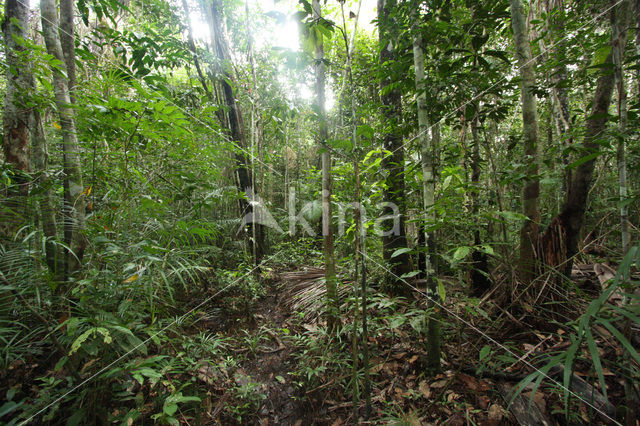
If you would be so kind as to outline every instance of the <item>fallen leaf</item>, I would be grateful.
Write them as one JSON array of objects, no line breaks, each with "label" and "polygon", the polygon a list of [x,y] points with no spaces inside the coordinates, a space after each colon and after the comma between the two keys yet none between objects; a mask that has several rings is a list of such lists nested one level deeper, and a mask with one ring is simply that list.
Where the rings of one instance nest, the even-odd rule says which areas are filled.
[{"label": "fallen leaf", "polygon": [[139,278],[137,274],[134,274],[123,281],[124,284],[126,284],[134,282]]},{"label": "fallen leaf", "polygon": [[469,390],[476,391],[478,390],[478,383],[476,379],[468,375],[462,373],[457,377],[465,384]]},{"label": "fallen leaf", "polygon": [[430,387],[437,389],[443,388],[448,382],[448,379],[445,379],[441,380],[431,383]]},{"label": "fallen leaf", "polygon": [[491,401],[490,401],[489,397],[485,396],[486,395],[481,395],[480,397],[479,395],[477,399],[478,403],[478,407],[483,410],[486,410],[489,405]]},{"label": "fallen leaf", "polygon": [[303,328],[310,332],[316,332],[318,329],[316,325],[310,324],[303,324]]},{"label": "fallen leaf", "polygon": [[488,419],[490,420],[499,421],[503,418],[505,411],[501,406],[497,404],[494,404],[489,407],[488,414]]},{"label": "fallen leaf", "polygon": [[419,390],[423,396],[427,399],[431,396],[431,392],[430,387],[426,380],[423,380],[423,381],[419,383]]}]

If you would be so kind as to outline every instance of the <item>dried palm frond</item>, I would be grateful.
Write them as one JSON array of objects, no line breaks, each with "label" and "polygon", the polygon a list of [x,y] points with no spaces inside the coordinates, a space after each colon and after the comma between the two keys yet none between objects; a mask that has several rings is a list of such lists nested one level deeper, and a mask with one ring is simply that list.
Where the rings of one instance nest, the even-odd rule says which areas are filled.
[{"label": "dried palm frond", "polygon": [[[303,312],[305,321],[313,321],[318,319],[324,311],[326,299],[326,287],[324,281],[324,276],[325,272],[323,268],[307,268],[300,271],[287,272],[280,274],[283,303],[284,307],[293,312]],[[349,281],[341,280],[339,276],[338,296],[341,300],[345,299],[352,290],[352,286],[349,285]]]}]

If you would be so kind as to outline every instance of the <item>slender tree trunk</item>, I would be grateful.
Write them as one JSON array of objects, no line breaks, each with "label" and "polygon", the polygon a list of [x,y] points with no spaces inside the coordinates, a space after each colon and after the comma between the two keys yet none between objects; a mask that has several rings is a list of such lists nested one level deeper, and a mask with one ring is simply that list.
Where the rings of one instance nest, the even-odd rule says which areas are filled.
[{"label": "slender tree trunk", "polygon": [[[322,169],[322,223],[323,247],[325,266],[325,277],[327,292],[327,325],[330,330],[335,330],[339,323],[338,299],[333,240],[332,220],[331,165],[331,158],[329,148],[327,144],[328,134],[325,107],[325,73],[323,40],[319,39],[315,48],[315,67],[316,91],[319,121],[318,142],[323,151],[321,155]],[[318,0],[313,0],[312,6],[313,10],[313,17],[317,24],[322,17],[320,4]]]},{"label": "slender tree trunk", "polygon": [[[398,88],[390,87],[395,81],[392,77],[392,73],[383,70],[380,80],[381,104],[380,117],[382,121],[382,133],[383,147],[385,151],[382,162],[382,168],[386,174],[386,185],[383,191],[383,199],[390,206],[396,206],[398,214],[394,213],[394,225],[392,229],[385,229],[383,235],[383,257],[390,264],[389,285],[392,294],[403,295],[410,295],[410,288],[402,283],[398,278],[410,271],[411,267],[408,252],[391,258],[396,250],[407,247],[407,242],[405,230],[405,217],[404,149],[400,127],[402,120],[401,94]],[[380,64],[382,68],[395,61],[395,46],[397,42],[395,32],[395,23],[391,21],[390,14],[396,7],[396,0],[378,0],[378,25],[380,52]]]},{"label": "slender tree trunk", "polygon": [[[489,138],[487,130],[484,128],[484,134],[485,150],[491,169],[491,173],[496,196],[496,200],[499,212],[504,212],[504,204],[502,198],[502,185],[501,185],[497,175],[497,169],[493,154],[493,145],[491,141],[495,139],[495,135],[497,131],[495,122],[491,122],[491,139]],[[501,231],[504,249],[506,250],[506,246],[508,241],[507,230],[504,221],[500,221]],[[507,257],[506,251],[502,253],[505,258]]]},{"label": "slender tree trunk", "polygon": [[[640,58],[640,0],[634,0],[635,28],[635,49],[637,57]],[[636,63],[637,67],[635,72],[636,78],[636,92],[637,100],[640,100],[640,63],[640,59]]]},{"label": "slender tree trunk", "polygon": [[213,96],[209,89],[207,85],[206,80],[201,69],[199,58],[197,54],[197,49],[193,37],[193,32],[187,0],[182,0],[182,4],[187,24],[187,42],[193,58],[195,67],[198,75],[198,78],[208,98],[213,101]]},{"label": "slender tree trunk", "polygon": [[75,38],[74,15],[74,0],[60,0],[60,39],[62,50],[64,55],[68,81],[68,86],[70,97],[72,104],[76,104],[76,75],[75,52]]},{"label": "slender tree trunk", "polygon": [[567,167],[570,161],[568,153],[568,148],[572,145],[573,141],[570,136],[570,116],[569,99],[567,90],[563,84],[567,77],[567,70],[564,62],[565,50],[566,45],[565,40],[566,35],[563,24],[564,16],[564,0],[545,0],[545,11],[549,19],[548,26],[550,38],[550,42],[553,47],[553,53],[555,57],[556,63],[550,78],[552,84],[551,93],[552,114],[555,124],[556,134],[563,148],[563,153],[561,157],[564,168],[564,178],[562,187],[565,193],[569,186],[572,178],[572,170]]},{"label": "slender tree trunk", "polygon": [[[572,179],[562,211],[553,219],[541,239],[540,250],[546,264],[552,267],[562,267],[564,274],[569,276],[573,262],[573,256],[577,253],[579,237],[583,222],[589,190],[591,186],[594,168],[599,145],[598,141],[608,122],[608,112],[615,83],[615,73],[605,72],[599,76],[590,113],[586,123],[586,130],[583,142],[580,147],[581,154],[588,159],[575,168]],[[611,12],[612,26],[615,26],[619,7],[615,7]],[[605,59],[605,64],[612,65],[612,54]]]},{"label": "slender tree trunk", "polygon": [[428,343],[427,368],[431,375],[441,370],[440,359],[440,320],[435,302],[438,297],[436,275],[433,259],[436,244],[434,232],[429,230],[429,227],[434,226],[436,221],[434,203],[435,205],[435,176],[433,162],[433,150],[430,137],[425,78],[424,53],[422,47],[422,36],[419,25],[418,7],[413,7],[412,11],[411,22],[413,37],[413,53],[417,99],[418,128],[421,151],[421,162],[423,177],[423,191],[424,237],[424,271],[427,282],[427,305],[430,310],[428,321]]},{"label": "slender tree trunk", "polygon": [[525,19],[524,7],[521,0],[511,0],[511,13],[515,44],[522,83],[521,84],[521,96],[523,116],[523,127],[524,149],[526,167],[523,197],[523,213],[527,218],[521,230],[520,239],[520,259],[519,263],[520,279],[525,286],[531,283],[536,276],[536,251],[538,243],[538,229],[540,220],[539,201],[539,182],[538,125],[537,102],[534,92],[535,86],[535,71],[530,48]]},{"label": "slender tree trunk", "polygon": [[[232,85],[235,81],[231,68],[229,49],[223,26],[220,0],[214,0],[208,11],[210,22],[212,42],[216,55],[222,61],[223,73],[221,83],[224,99],[228,109],[227,117],[232,141],[236,144],[238,148],[235,154],[236,166],[236,177],[239,192],[246,192],[248,196],[254,197],[258,189],[253,187],[253,178],[246,152],[247,142],[241,111],[237,105]],[[240,199],[241,217],[245,219],[247,224],[247,230],[251,244],[251,250],[254,255],[254,262],[257,266],[262,259],[264,251],[263,243],[264,239],[264,226],[252,219],[256,217],[253,204],[244,199]]]},{"label": "slender tree trunk", "polygon": [[25,49],[17,40],[27,39],[28,29],[28,7],[20,0],[6,0],[5,5],[5,19],[2,25],[5,48],[5,56],[7,65],[6,76],[6,91],[4,103],[3,124],[3,152],[5,161],[13,166],[18,173],[15,176],[15,187],[10,189],[9,196],[14,200],[8,200],[7,208],[2,211],[13,211],[13,217],[9,217],[3,213],[2,220],[3,233],[12,234],[23,220],[26,215],[26,197],[29,191],[29,183],[27,178],[18,172],[30,172],[30,158],[31,152],[29,132],[29,126],[30,110],[27,105],[31,78],[31,70],[21,57]]},{"label": "slender tree trunk", "polygon": [[[620,210],[622,258],[625,257],[630,247],[630,236],[628,214],[628,207],[624,203],[627,198],[627,174],[625,148],[627,133],[628,112],[627,107],[627,90],[625,86],[623,63],[624,54],[627,43],[627,32],[632,12],[630,0],[624,0],[620,5],[616,20],[612,22],[612,57],[615,68],[615,75],[618,97],[618,104],[619,128],[620,136],[617,149],[617,163],[619,179],[619,196],[622,203]],[[635,385],[631,377],[624,376],[624,384],[627,410],[625,423],[629,426],[636,424],[637,407],[638,403],[636,398]],[[623,329],[627,338],[631,341],[631,322],[627,320]],[[632,361],[627,351],[624,352],[625,365],[630,366]],[[629,299],[625,298],[624,304],[629,304]]]},{"label": "slender tree trunk", "polygon": [[[64,210],[65,216],[65,241],[71,250],[65,251],[65,278],[80,267],[85,245],[85,240],[82,234],[85,218],[85,208],[84,191],[80,163],[80,149],[77,138],[74,111],[71,105],[69,82],[59,70],[53,69],[55,99],[62,132],[63,146],[63,164],[65,184]],[[59,28],[55,0],[43,0],[40,2],[43,33],[48,53],[63,63],[67,64],[58,33]],[[68,53],[67,58],[73,58],[72,54]],[[70,47],[73,48],[73,40]]]},{"label": "slender tree trunk", "polygon": [[362,0],[358,0],[357,7],[357,11],[355,18],[354,27],[348,42],[346,41],[347,37],[347,32],[346,21],[344,18],[344,3],[340,3],[341,5],[344,25],[343,26],[343,36],[345,40],[345,48],[347,52],[347,63],[345,68],[342,73],[342,79],[341,88],[339,94],[339,104],[338,102],[339,109],[338,116],[342,120],[343,116],[342,112],[343,106],[343,100],[348,79],[347,78],[347,71],[351,69],[351,59],[355,46],[355,41],[358,28],[358,24],[362,2]]},{"label": "slender tree trunk", "polygon": [[56,244],[57,236],[57,229],[55,213],[53,206],[51,191],[51,180],[49,176],[48,157],[46,141],[40,111],[34,108],[31,119],[31,133],[33,152],[32,163],[34,172],[38,173],[39,186],[43,189],[39,200],[40,212],[40,218],[43,232],[47,240],[45,246],[45,254],[47,265],[58,281],[64,279],[61,275],[64,267],[60,262],[61,258],[58,248],[60,245]]},{"label": "slender tree trunk", "polygon": [[[471,203],[472,217],[477,219],[480,209],[479,195],[480,187],[480,180],[482,168],[480,153],[480,141],[479,132],[482,128],[477,115],[480,106],[476,104],[476,114],[471,123],[472,145],[471,166]],[[471,293],[473,296],[480,297],[492,287],[488,277],[489,271],[487,254],[474,248],[471,254],[472,260],[472,267],[470,275]],[[480,230],[477,226],[473,233],[473,243],[475,247],[480,246],[481,242]]]},{"label": "slender tree trunk", "polygon": [[625,150],[628,116],[627,97],[627,90],[625,86],[623,65],[622,60],[626,46],[627,36],[627,30],[631,13],[630,2],[625,0],[621,5],[622,12],[613,29],[613,35],[614,45],[612,51],[613,60],[615,67],[615,71],[618,99],[617,109],[618,109],[620,137],[617,149],[617,162],[619,181],[619,193],[620,201],[623,203],[620,208],[621,232],[621,244],[623,258],[630,248],[630,236],[628,216],[628,207],[625,203],[628,193],[626,159]]}]

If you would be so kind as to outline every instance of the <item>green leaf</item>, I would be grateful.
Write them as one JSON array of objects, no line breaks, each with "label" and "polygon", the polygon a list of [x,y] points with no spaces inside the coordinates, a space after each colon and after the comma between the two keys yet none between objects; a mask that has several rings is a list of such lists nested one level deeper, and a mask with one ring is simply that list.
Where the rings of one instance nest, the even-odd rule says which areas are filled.
[{"label": "green leaf", "polygon": [[405,323],[407,318],[403,315],[399,315],[395,317],[394,317],[390,320],[389,327],[393,329],[399,328],[401,326]]},{"label": "green leaf", "polygon": [[567,351],[565,360],[564,365],[563,379],[564,395],[564,401],[565,407],[568,407],[568,402],[571,376],[573,363],[575,356],[576,352],[580,345],[580,339],[576,337]]},{"label": "green leaf", "polygon": [[8,401],[0,407],[0,417],[4,416],[9,413],[13,411],[21,405],[22,403],[19,404],[13,401]]},{"label": "green leaf", "polygon": [[596,152],[592,153],[580,158],[567,166],[567,168],[572,169],[574,169],[587,162],[593,160],[603,153],[599,152]]},{"label": "green leaf", "polygon": [[368,139],[372,139],[374,135],[374,132],[371,126],[365,124],[363,125],[357,126],[356,133],[357,137],[362,138]]},{"label": "green leaf", "polygon": [[607,59],[607,58],[611,52],[611,45],[606,45],[597,49],[593,56],[591,64],[591,67],[596,67],[601,65],[605,63]]},{"label": "green leaf", "polygon": [[593,363],[595,369],[598,376],[603,394],[606,399],[607,397],[607,387],[604,379],[604,375],[598,350],[597,345],[589,327],[585,328],[585,337]]},{"label": "green leaf", "polygon": [[169,402],[168,400],[164,402],[163,408],[163,412],[167,415],[169,416],[173,416],[177,410],[178,409],[178,405],[173,402]]},{"label": "green leaf", "polygon": [[486,345],[482,347],[479,353],[479,360],[482,361],[490,354],[491,350],[491,346],[487,345]]},{"label": "green leaf", "polygon": [[616,328],[608,321],[604,319],[600,318],[596,321],[609,330],[620,342],[631,356],[634,358],[637,363],[640,363],[640,356],[633,346],[630,343],[620,332],[617,328]]},{"label": "green leaf", "polygon": [[413,271],[406,273],[401,276],[401,278],[411,278],[419,274],[421,272],[419,271]]},{"label": "green leaf", "polygon": [[405,247],[406,248],[401,248],[396,250],[392,253],[391,258],[394,258],[403,254],[411,251],[413,249],[409,248]]},{"label": "green leaf", "polygon": [[454,261],[459,261],[462,259],[466,258],[470,251],[470,247],[466,246],[460,246],[462,247],[458,247],[454,253],[453,257]]},{"label": "green leaf", "polygon": [[496,254],[495,253],[492,247],[488,245],[484,244],[477,247],[478,250],[492,256]]},{"label": "green leaf", "polygon": [[442,302],[444,302],[446,297],[446,291],[443,282],[439,279],[437,280],[438,286],[438,293],[440,298]]}]

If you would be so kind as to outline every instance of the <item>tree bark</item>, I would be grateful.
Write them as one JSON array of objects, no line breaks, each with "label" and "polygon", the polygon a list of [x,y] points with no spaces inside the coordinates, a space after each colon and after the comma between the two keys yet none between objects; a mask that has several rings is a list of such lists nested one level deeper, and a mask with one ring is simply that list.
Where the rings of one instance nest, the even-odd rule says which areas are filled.
[{"label": "tree bark", "polygon": [[540,220],[539,201],[539,184],[538,125],[537,102],[534,91],[536,82],[535,73],[527,31],[525,19],[524,7],[521,0],[511,0],[511,11],[513,31],[521,78],[521,97],[523,116],[523,128],[524,150],[526,166],[523,196],[523,213],[527,218],[520,232],[520,258],[519,263],[520,279],[525,286],[530,283],[536,278],[536,250],[538,242],[538,229]]},{"label": "tree bark", "polygon": [[410,288],[397,278],[410,271],[411,267],[408,253],[404,253],[392,258],[392,254],[398,249],[407,247],[407,242],[405,230],[405,217],[404,150],[402,136],[400,132],[402,117],[401,94],[398,88],[392,86],[396,81],[392,77],[392,73],[383,71],[390,63],[395,61],[395,45],[397,41],[395,23],[391,21],[390,14],[396,6],[396,0],[378,0],[378,27],[379,37],[381,74],[380,83],[381,101],[380,116],[382,123],[383,159],[381,164],[386,176],[386,184],[383,190],[383,198],[384,202],[397,206],[398,210],[397,216],[394,221],[394,229],[383,232],[383,257],[390,266],[391,275],[387,276],[390,293],[398,295],[410,295]]},{"label": "tree bark", "polygon": [[75,41],[74,12],[74,0],[60,0],[60,39],[62,50],[64,55],[68,81],[68,86],[71,103],[76,105],[76,75],[75,52]]},{"label": "tree bark", "polygon": [[418,7],[412,8],[411,24],[413,39],[413,55],[415,74],[415,82],[417,97],[418,132],[421,151],[421,162],[423,177],[423,188],[424,238],[424,271],[427,282],[427,305],[430,310],[428,321],[428,341],[427,368],[430,374],[438,373],[441,369],[440,358],[440,320],[435,302],[439,296],[437,291],[436,270],[433,260],[436,244],[434,232],[429,230],[429,226],[434,226],[436,221],[435,210],[435,173],[433,163],[433,149],[429,133],[429,125],[426,90],[423,44],[419,24]]},{"label": "tree bark", "polygon": [[[63,165],[65,184],[64,208],[65,220],[65,241],[70,249],[65,251],[65,279],[80,267],[85,245],[85,240],[82,234],[85,221],[85,208],[84,191],[80,163],[80,149],[77,138],[74,111],[71,105],[69,82],[59,70],[54,68],[53,70],[55,101],[61,126],[63,142]],[[40,2],[43,33],[48,53],[63,63],[67,64],[58,33],[59,28],[58,17],[54,0],[43,0]],[[62,66],[63,70],[68,73],[66,66]],[[69,53],[67,57],[73,57]]]},{"label": "tree bark", "polygon": [[[323,39],[316,40],[315,53],[315,65],[316,93],[319,119],[318,140],[319,145],[322,150],[321,158],[322,166],[322,223],[323,249],[325,265],[325,278],[327,290],[327,325],[330,330],[335,330],[339,324],[339,303],[337,289],[337,282],[335,270],[335,262],[333,241],[332,218],[331,155],[327,144],[328,134],[325,106],[325,72]],[[313,18],[317,26],[322,17],[320,4],[318,0],[312,1]]]},{"label": "tree bark", "polygon": [[[15,225],[21,222],[27,212],[24,208],[25,202],[20,203],[19,198],[27,196],[29,191],[29,183],[27,178],[19,172],[29,173],[30,169],[30,148],[29,125],[30,110],[25,101],[28,96],[30,86],[31,74],[30,68],[21,57],[26,48],[17,41],[21,39],[27,39],[28,21],[28,8],[23,2],[16,0],[6,0],[5,5],[5,19],[2,25],[4,39],[7,68],[6,75],[6,89],[3,118],[3,152],[5,161],[13,166],[18,173],[15,176],[15,187],[10,190],[10,198],[17,198],[8,204],[8,210],[13,210],[13,218],[3,217],[4,226],[10,223]],[[13,230],[6,229],[10,234]]]}]

